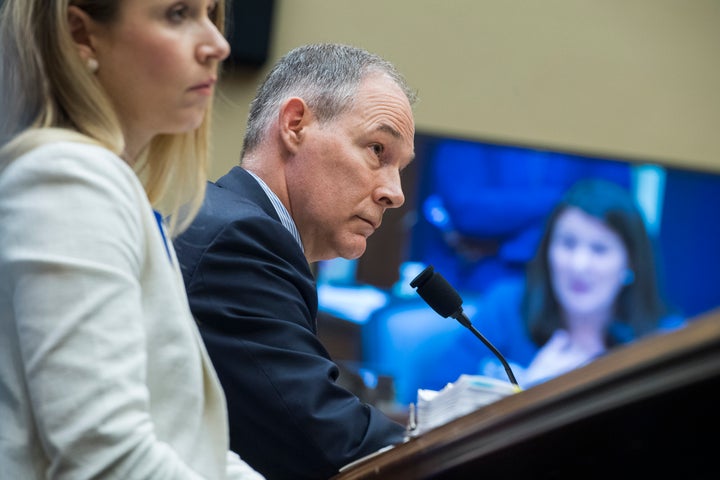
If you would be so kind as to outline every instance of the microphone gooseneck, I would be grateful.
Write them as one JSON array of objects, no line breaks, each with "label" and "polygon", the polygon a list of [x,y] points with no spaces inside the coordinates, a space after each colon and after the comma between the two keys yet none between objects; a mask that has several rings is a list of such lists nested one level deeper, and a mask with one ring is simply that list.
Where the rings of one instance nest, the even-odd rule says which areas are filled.
[{"label": "microphone gooseneck", "polygon": [[427,267],[410,282],[410,286],[414,288],[423,300],[436,312],[444,318],[451,317],[455,319],[470,331],[486,345],[501,362],[511,383],[519,390],[521,390],[508,363],[500,352],[474,327],[462,308],[462,299],[458,293],[441,274],[435,272],[432,265]]}]

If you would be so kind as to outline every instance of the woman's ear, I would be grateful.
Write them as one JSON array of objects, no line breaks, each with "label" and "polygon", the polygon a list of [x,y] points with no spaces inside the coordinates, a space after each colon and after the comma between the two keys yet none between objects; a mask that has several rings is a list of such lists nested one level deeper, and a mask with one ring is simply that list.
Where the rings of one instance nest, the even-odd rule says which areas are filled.
[{"label": "woman's ear", "polygon": [[95,51],[92,45],[91,36],[90,32],[93,22],[87,13],[78,7],[73,5],[68,7],[68,12],[67,19],[70,32],[79,54],[83,61],[87,63],[98,62],[95,58]]},{"label": "woman's ear", "polygon": [[293,97],[284,102],[281,107],[279,115],[279,128],[282,141],[285,147],[290,152],[294,154],[304,137],[306,127],[309,125],[313,118],[312,114],[306,103],[301,98]]}]

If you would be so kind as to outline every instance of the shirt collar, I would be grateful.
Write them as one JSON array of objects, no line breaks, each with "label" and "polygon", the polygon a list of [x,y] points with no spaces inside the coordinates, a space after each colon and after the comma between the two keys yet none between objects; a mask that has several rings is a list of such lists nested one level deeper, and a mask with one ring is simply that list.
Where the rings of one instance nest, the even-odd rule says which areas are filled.
[{"label": "shirt collar", "polygon": [[248,171],[249,174],[253,176],[264,191],[271,202],[283,225],[291,234],[298,244],[303,252],[304,254],[304,249],[300,235],[295,223],[291,216],[276,194],[273,192],[261,178],[252,172]]}]

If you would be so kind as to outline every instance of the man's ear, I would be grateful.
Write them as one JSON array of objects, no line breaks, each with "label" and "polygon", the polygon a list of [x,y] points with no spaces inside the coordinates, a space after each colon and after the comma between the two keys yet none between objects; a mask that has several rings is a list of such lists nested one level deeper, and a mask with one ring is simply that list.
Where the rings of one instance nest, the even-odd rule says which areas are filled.
[{"label": "man's ear", "polygon": [[95,51],[92,45],[91,36],[91,30],[94,22],[85,11],[73,5],[68,7],[68,12],[67,17],[69,29],[79,54],[83,61],[86,62],[91,58],[95,58]]},{"label": "man's ear", "polygon": [[280,129],[280,135],[286,149],[292,153],[295,153],[298,147],[302,142],[308,125],[313,121],[313,115],[305,102],[301,98],[293,97],[284,102],[281,107],[279,115]]}]

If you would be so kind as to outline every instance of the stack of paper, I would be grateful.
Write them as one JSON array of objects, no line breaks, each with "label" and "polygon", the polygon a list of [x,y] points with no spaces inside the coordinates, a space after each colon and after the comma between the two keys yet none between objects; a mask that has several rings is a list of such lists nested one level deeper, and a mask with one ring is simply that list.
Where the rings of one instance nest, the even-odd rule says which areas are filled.
[{"label": "stack of paper", "polygon": [[408,432],[410,436],[417,436],[486,405],[518,391],[516,386],[509,382],[478,375],[461,375],[456,382],[449,384],[440,391],[426,390],[422,389],[418,390],[417,406],[415,410],[415,428]]}]

